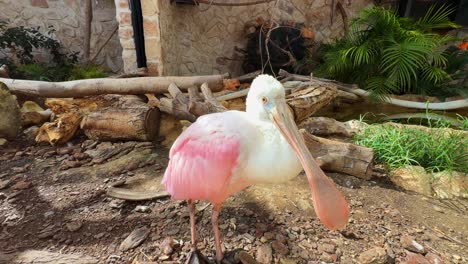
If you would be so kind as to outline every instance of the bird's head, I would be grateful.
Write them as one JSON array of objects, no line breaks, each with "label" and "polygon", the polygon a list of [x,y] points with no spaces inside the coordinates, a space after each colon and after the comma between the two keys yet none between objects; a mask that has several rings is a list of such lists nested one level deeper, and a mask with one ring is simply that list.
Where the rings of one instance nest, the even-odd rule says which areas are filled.
[{"label": "bird's head", "polygon": [[260,75],[252,82],[246,103],[247,105],[247,113],[264,121],[271,120],[296,153],[306,173],[313,196],[314,207],[318,217],[329,229],[336,229],[344,227],[347,223],[349,212],[349,208],[346,201],[334,184],[324,173],[320,168],[310,153],[305,143],[303,138],[296,125],[285,99],[285,91],[283,85],[273,77],[268,75]]}]

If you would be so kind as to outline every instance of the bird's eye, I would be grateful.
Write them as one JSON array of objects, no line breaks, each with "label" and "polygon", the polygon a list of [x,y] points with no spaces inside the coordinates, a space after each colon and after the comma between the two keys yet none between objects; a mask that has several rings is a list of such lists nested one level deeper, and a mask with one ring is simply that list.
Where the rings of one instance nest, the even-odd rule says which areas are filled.
[{"label": "bird's eye", "polygon": [[262,97],[262,102],[263,104],[267,104],[268,103],[268,99],[266,97]]}]

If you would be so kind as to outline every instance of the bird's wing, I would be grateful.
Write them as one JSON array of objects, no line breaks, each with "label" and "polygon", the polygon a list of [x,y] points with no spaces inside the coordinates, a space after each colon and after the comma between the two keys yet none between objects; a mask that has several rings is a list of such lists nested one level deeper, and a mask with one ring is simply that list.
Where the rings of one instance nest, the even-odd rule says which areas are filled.
[{"label": "bird's wing", "polygon": [[240,148],[240,139],[224,125],[225,123],[215,117],[210,120],[204,120],[194,123],[181,134],[172,147],[170,153],[170,160],[162,182],[168,191],[174,199],[208,200],[215,203],[223,200],[239,156]]}]

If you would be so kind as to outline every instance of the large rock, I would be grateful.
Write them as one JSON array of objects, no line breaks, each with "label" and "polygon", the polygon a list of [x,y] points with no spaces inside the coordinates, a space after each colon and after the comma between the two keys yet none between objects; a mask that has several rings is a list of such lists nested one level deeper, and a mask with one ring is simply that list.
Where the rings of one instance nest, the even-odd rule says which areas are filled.
[{"label": "large rock", "polygon": [[20,130],[21,126],[21,116],[18,103],[15,96],[11,94],[8,88],[4,83],[0,83],[0,138],[13,139],[16,137]]},{"label": "large rock", "polygon": [[399,168],[391,171],[390,176],[391,181],[395,184],[403,188],[403,189],[419,193],[424,195],[431,196],[432,192],[431,188],[432,174],[426,172],[424,168],[419,166],[408,166],[404,168]]},{"label": "large rock", "polygon": [[468,198],[468,176],[466,173],[456,172],[452,172],[442,171],[444,172],[434,173],[434,181],[432,184],[432,188],[436,196],[443,199],[449,199],[457,197],[462,198]]}]

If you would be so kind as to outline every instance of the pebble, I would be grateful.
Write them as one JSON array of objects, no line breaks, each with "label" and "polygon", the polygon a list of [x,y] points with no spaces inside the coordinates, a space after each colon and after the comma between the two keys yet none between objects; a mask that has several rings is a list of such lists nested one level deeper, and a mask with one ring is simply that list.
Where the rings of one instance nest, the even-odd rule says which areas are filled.
[{"label": "pebble", "polygon": [[385,249],[381,247],[375,247],[361,253],[358,258],[358,263],[363,264],[386,263],[387,263],[387,254]]},{"label": "pebble", "polygon": [[110,207],[114,209],[119,209],[123,207],[124,203],[124,201],[123,200],[119,200],[115,199],[117,200],[112,200],[109,204]]},{"label": "pebble", "polygon": [[444,263],[442,258],[439,256],[433,253],[430,252],[426,254],[425,257],[431,264],[440,264]]},{"label": "pebble", "polygon": [[149,213],[151,211],[149,206],[141,205],[137,205],[139,206],[136,206],[134,210],[135,212],[144,213]]},{"label": "pebble", "polygon": [[403,235],[400,240],[401,243],[404,248],[410,251],[417,253],[425,254],[426,253],[426,249],[422,245],[415,241],[415,239],[411,236],[407,235]]},{"label": "pebble", "polygon": [[444,213],[444,210],[440,207],[436,205],[433,205],[433,209],[438,212],[440,213]]},{"label": "pebble", "polygon": [[267,244],[264,244],[257,249],[256,256],[256,261],[263,264],[267,264],[272,263],[273,257],[272,249],[271,245]]},{"label": "pebble", "polygon": [[414,253],[407,251],[406,257],[405,261],[407,261],[404,263],[419,264],[430,264],[429,260],[427,260],[424,256],[420,254]]},{"label": "pebble", "polygon": [[278,240],[274,240],[276,241],[272,242],[272,247],[275,251],[275,252],[279,254],[284,255],[288,254],[289,250],[287,246]]},{"label": "pebble", "polygon": [[125,239],[120,245],[119,249],[122,251],[126,251],[130,249],[132,249],[140,245],[148,236],[150,232],[150,229],[146,227],[140,227],[142,228],[137,228],[132,231]]},{"label": "pebble", "polygon": [[322,243],[324,244],[318,244],[318,249],[319,253],[321,253],[325,252],[331,254],[335,253],[335,246],[331,244]]},{"label": "pebble", "polygon": [[160,248],[162,252],[166,255],[170,255],[173,251],[174,243],[174,241],[172,237],[166,237],[162,242],[160,245]]},{"label": "pebble", "polygon": [[32,183],[27,181],[20,181],[18,182],[11,187],[12,189],[17,190],[22,190],[30,188],[32,185]]},{"label": "pebble", "polygon": [[9,185],[11,181],[9,180],[3,180],[1,181],[0,182],[0,190],[5,189]]},{"label": "pebble", "polygon": [[44,217],[47,218],[48,218],[54,215],[55,214],[54,211],[48,211],[44,213]]},{"label": "pebble", "polygon": [[78,221],[74,221],[76,222],[70,222],[66,224],[66,229],[67,227],[68,231],[73,232],[77,231],[82,227],[82,223]]}]

